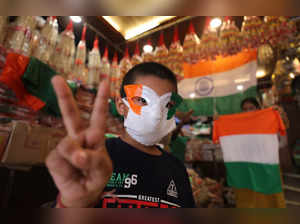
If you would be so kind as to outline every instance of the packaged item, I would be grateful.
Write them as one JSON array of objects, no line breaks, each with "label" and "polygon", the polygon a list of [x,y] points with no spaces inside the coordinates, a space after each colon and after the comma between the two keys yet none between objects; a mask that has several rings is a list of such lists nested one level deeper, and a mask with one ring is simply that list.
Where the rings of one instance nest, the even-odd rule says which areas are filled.
[{"label": "packaged item", "polygon": [[110,96],[113,98],[119,95],[119,90],[120,68],[118,62],[118,56],[116,52],[115,53],[113,59],[112,66],[111,64],[110,77],[111,80],[110,85]]},{"label": "packaged item", "polygon": [[183,61],[184,63],[183,56],[183,49],[180,42],[179,37],[178,31],[178,27],[175,27],[174,31],[174,35],[172,44],[170,45],[169,52],[167,59],[167,65],[175,74],[178,80],[182,80],[184,78],[183,69]]},{"label": "packaged item", "polygon": [[33,56],[35,57],[47,64],[51,64],[51,60],[50,62],[51,57],[54,52],[56,45],[58,37],[58,24],[57,20],[55,16],[51,16],[50,18],[49,16],[45,25],[42,29],[41,31],[41,35],[39,40],[39,44],[35,50],[34,49]]},{"label": "packaged item", "polygon": [[230,16],[226,16],[220,31],[220,49],[219,53],[223,56],[227,56],[232,55],[239,53],[242,49],[243,45],[242,44],[242,38],[241,33]]},{"label": "packaged item", "polygon": [[66,80],[71,72],[73,67],[75,54],[75,43],[74,41],[75,37],[73,31],[73,24],[71,20],[65,31],[60,34],[60,37],[56,47],[56,52],[52,55],[53,61],[53,65],[56,71],[60,73]]},{"label": "packaged item", "polygon": [[110,66],[111,68],[108,56],[108,49],[106,46],[105,50],[102,60],[102,62],[100,72],[100,82],[105,79],[109,77],[110,71]]},{"label": "packaged item", "polygon": [[140,55],[140,51],[139,44],[137,41],[136,45],[135,52],[131,59],[131,63],[133,67],[143,62],[143,60],[141,56]]},{"label": "packaged item", "polygon": [[123,79],[123,78],[126,74],[132,67],[132,65],[130,59],[128,47],[126,47],[125,52],[125,54],[123,58],[120,62],[120,69],[121,75],[121,79]]},{"label": "packaged item", "polygon": [[94,41],[94,46],[92,50],[89,54],[88,67],[88,80],[87,85],[92,88],[96,88],[98,85],[100,81],[100,76],[101,62],[101,58],[99,48],[99,41],[97,36]]},{"label": "packaged item", "polygon": [[165,65],[167,65],[168,55],[168,49],[167,49],[164,41],[164,37],[163,32],[161,32],[159,41],[158,45],[155,50],[154,55],[154,60],[159,63]]},{"label": "packaged item", "polygon": [[261,45],[265,43],[267,37],[265,36],[264,29],[266,28],[261,19],[257,16],[244,16],[244,20],[242,26],[243,45],[245,49],[253,48],[257,48]]},{"label": "packaged item", "polygon": [[37,21],[35,16],[19,16],[15,22],[9,25],[8,29],[5,43],[5,47],[11,52],[21,53],[26,55],[30,55],[30,44],[32,36],[32,32],[36,26],[37,25]]},{"label": "packaged item", "polygon": [[[144,50],[144,53],[142,55],[143,61],[146,62],[153,62],[154,60],[154,56],[153,51],[145,52]],[[152,43],[150,39],[148,39],[147,44],[148,46],[152,47],[153,50],[153,48]]]},{"label": "packaged item", "polygon": [[198,50],[199,58],[202,60],[215,60],[217,55],[219,55],[220,47],[218,35],[217,30],[216,28],[212,28],[210,25],[211,19],[210,17],[207,17],[204,31],[200,45],[198,45]]},{"label": "packaged item", "polygon": [[86,69],[85,63],[86,61],[86,50],[87,52],[86,45],[86,37],[85,39],[86,33],[86,26],[85,24],[82,31],[82,35],[81,40],[78,45],[77,47],[75,61],[72,74],[71,80],[81,83],[85,82],[84,81],[84,73]]},{"label": "packaged item", "polygon": [[185,38],[183,45],[183,57],[185,62],[193,64],[198,62],[199,59],[197,50],[200,43],[200,40],[195,31],[193,23],[191,22],[189,27],[189,31]]}]

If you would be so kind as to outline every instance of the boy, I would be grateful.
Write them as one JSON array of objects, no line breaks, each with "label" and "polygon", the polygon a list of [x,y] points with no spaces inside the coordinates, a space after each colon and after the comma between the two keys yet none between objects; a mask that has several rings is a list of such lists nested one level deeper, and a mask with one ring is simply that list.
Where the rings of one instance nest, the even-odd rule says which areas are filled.
[{"label": "boy", "polygon": [[173,207],[195,207],[191,188],[186,170],[182,163],[156,146],[163,138],[175,128],[175,122],[174,115],[177,107],[180,102],[180,98],[177,94],[177,82],[175,76],[168,68],[156,63],[143,63],[130,70],[124,78],[121,88],[120,97],[116,99],[117,110],[125,119],[124,124],[126,131],[120,138],[116,139],[105,140],[106,121],[108,96],[109,91],[107,82],[102,82],[100,85],[89,128],[85,130],[82,129],[79,113],[71,93],[63,80],[59,77],[53,78],[53,84],[56,92],[68,135],[48,157],[46,163],[60,193],[57,199],[56,207],[124,207],[131,208],[154,207],[166,208]]}]

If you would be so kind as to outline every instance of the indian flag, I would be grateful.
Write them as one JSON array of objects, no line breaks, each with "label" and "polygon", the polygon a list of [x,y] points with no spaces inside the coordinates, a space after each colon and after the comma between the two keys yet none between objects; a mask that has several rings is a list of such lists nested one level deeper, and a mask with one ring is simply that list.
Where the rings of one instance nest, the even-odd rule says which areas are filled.
[{"label": "indian flag", "polygon": [[256,97],[256,89],[257,81],[256,77],[257,65],[257,50],[247,50],[233,56],[223,57],[217,57],[217,60],[213,61],[201,61],[194,65],[188,64],[184,64],[184,79],[179,84],[179,93],[185,99],[179,110],[185,112],[191,109],[195,110],[195,115],[199,115],[212,116],[216,112],[221,115],[226,114],[231,114],[241,112],[240,105],[242,100],[248,97]]},{"label": "indian flag", "polygon": [[214,122],[214,132],[213,137],[215,142],[220,141],[224,157],[224,161],[227,169],[227,180],[229,185],[238,189],[247,189],[264,194],[274,194],[282,192],[282,187],[279,164],[279,148],[278,133],[285,135],[286,133],[283,122],[280,117],[279,113],[271,108],[254,112],[253,112],[221,116],[218,120]]}]

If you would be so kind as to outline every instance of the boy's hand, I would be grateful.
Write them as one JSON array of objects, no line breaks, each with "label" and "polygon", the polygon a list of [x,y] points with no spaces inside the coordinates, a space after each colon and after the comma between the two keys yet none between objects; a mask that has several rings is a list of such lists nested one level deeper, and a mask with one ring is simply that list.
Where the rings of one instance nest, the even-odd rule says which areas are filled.
[{"label": "boy's hand", "polygon": [[78,108],[70,90],[66,83],[62,77],[56,76],[52,81],[56,93],[66,129],[69,135],[60,142],[56,149],[51,152],[47,159],[46,164],[61,195],[61,201],[67,207],[86,207],[96,202],[99,200],[112,174],[113,169],[113,165],[105,146],[106,117],[108,112],[108,99],[109,87],[106,81],[100,85],[97,97],[91,119],[90,126],[84,130],[83,125]]}]

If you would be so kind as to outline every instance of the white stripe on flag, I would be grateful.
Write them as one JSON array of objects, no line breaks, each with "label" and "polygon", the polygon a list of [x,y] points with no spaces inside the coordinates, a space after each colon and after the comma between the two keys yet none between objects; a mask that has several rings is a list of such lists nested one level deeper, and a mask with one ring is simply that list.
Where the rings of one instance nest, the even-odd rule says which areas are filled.
[{"label": "white stripe on flag", "polygon": [[245,162],[265,164],[279,164],[279,147],[278,136],[275,134],[255,134],[253,135],[240,135],[224,136],[220,138],[221,146],[223,151],[225,164],[227,162]]},{"label": "white stripe on flag", "polygon": [[[189,98],[191,93],[196,93],[196,98],[211,97],[218,97],[230,95],[235,94],[242,91],[242,90],[246,90],[251,87],[256,86],[257,82],[256,77],[257,64],[256,60],[246,64],[242,66],[232,70],[225,72],[219,73],[215,73],[210,75],[187,79],[182,80],[179,84],[179,92],[181,96],[185,98]],[[201,95],[197,94],[197,88],[201,88],[197,86],[197,82],[202,79],[206,79],[210,81],[212,85],[210,87],[210,83],[204,83],[204,87],[203,85],[202,88],[208,88],[207,94]],[[242,85],[244,89],[237,88]],[[213,88],[213,91],[210,91],[209,88]],[[203,92],[206,93],[205,89]]]}]

